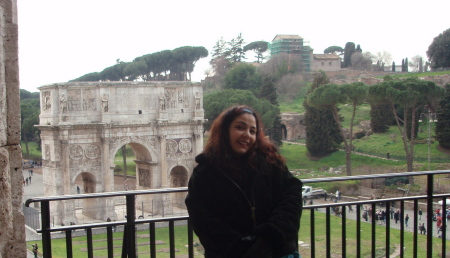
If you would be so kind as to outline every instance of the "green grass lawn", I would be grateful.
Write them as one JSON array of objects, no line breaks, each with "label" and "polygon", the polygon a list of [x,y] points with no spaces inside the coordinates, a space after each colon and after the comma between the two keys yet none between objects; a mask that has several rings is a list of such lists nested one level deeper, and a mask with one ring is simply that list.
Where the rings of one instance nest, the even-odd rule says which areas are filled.
[{"label": "green grass lawn", "polygon": [[[319,212],[315,212],[315,239],[316,257],[325,257],[326,239],[326,214]],[[331,253],[337,255],[341,254],[342,239],[341,218],[332,215],[330,220],[332,227],[330,236],[331,242]],[[356,257],[356,221],[348,219],[346,222],[347,257]],[[179,226],[175,228],[175,248],[177,251],[176,255],[188,255],[187,226]],[[156,231],[156,240],[161,243],[156,245],[157,253],[157,257],[169,257],[169,253],[165,252],[169,249],[169,235],[168,228],[158,228]],[[371,224],[363,222],[361,225],[361,235],[362,243],[361,247],[362,257],[370,257],[371,251]],[[310,238],[310,210],[304,210],[301,220],[301,225],[299,233],[299,240],[307,244],[311,243]],[[106,248],[107,244],[106,239],[106,234],[93,235],[94,257],[106,257],[107,253]],[[87,257],[87,251],[86,236],[73,238],[73,253],[74,257]],[[138,252],[141,252],[143,257],[149,256],[149,231],[138,231]],[[385,251],[385,227],[376,225],[376,246],[377,252],[382,258]],[[65,239],[52,239],[52,257],[66,257],[66,246]],[[405,231],[405,257],[412,257],[413,233]],[[426,257],[426,237],[423,235],[418,235],[418,257]],[[390,236],[391,240],[390,243],[392,252],[395,246],[399,246],[400,242],[400,231],[396,229],[391,229]],[[114,241],[114,251],[116,255],[120,253],[122,245],[123,233],[118,232],[113,235]],[[441,238],[433,238],[434,253],[433,257],[437,257],[441,249]],[[300,246],[300,252],[303,257],[310,257],[310,247]],[[31,251],[31,244],[37,243],[42,251],[42,243],[39,241],[31,241],[26,244]],[[198,243],[198,238],[194,237],[194,243]],[[450,246],[450,241],[447,241],[447,246]],[[196,255],[196,257],[204,257],[201,255]]]},{"label": "green grass lawn", "polygon": [[25,159],[37,160],[41,160],[42,154],[37,143],[35,142],[28,142],[28,148],[29,154],[27,154],[26,149],[26,144],[25,142],[21,142],[21,146],[24,160]]}]

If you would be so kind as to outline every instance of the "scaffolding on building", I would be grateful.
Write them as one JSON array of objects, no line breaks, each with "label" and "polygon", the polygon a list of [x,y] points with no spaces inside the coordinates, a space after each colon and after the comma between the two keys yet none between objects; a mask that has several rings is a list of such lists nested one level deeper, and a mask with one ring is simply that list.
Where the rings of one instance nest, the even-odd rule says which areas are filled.
[{"label": "scaffolding on building", "polygon": [[298,56],[301,60],[305,68],[306,73],[311,71],[311,58],[313,49],[308,45],[304,45],[309,42],[304,41],[304,39],[297,35],[276,35],[272,42],[270,46],[272,56],[282,53],[286,53],[291,55]]}]

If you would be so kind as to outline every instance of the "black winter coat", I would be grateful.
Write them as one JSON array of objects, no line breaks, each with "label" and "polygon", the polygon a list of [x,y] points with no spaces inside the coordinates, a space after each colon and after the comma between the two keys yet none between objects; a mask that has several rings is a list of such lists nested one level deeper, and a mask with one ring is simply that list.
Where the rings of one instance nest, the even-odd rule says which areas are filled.
[{"label": "black winter coat", "polygon": [[193,228],[205,249],[205,257],[242,257],[253,243],[252,239],[262,239],[272,251],[273,257],[281,257],[298,250],[297,242],[302,206],[302,182],[296,178],[287,169],[281,169],[269,164],[261,157],[258,171],[246,168],[238,172],[246,175],[242,177],[233,177],[231,173],[222,170],[209,162],[205,155],[201,154],[196,159],[197,164],[189,181],[186,203]]}]

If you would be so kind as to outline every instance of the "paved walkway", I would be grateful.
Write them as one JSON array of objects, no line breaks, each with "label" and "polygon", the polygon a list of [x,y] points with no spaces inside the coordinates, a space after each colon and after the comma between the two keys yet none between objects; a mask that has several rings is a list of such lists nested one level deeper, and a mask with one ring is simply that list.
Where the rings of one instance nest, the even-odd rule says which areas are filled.
[{"label": "paved walkway", "polygon": [[[414,211],[409,209],[405,209],[405,215],[408,214],[410,218],[409,221],[408,226],[405,226],[405,231],[413,232],[414,228]],[[349,219],[356,220],[356,210],[355,212],[356,207],[354,204],[352,207],[354,211],[353,212],[349,212],[347,207],[346,217]],[[318,205],[332,203],[329,201],[325,201],[322,199],[314,199],[313,204]],[[400,230],[400,220],[397,224],[392,218],[391,221],[391,228],[392,228]],[[427,212],[423,211],[422,219],[417,221],[419,222],[417,223],[425,223],[425,228],[427,224],[426,220],[427,216]],[[436,223],[437,222],[433,221],[433,235],[438,238]],[[447,238],[450,237],[450,226],[448,226],[448,223],[450,223],[450,220],[447,220]],[[326,212],[326,208],[319,208],[318,211],[324,213]],[[377,225],[385,226],[385,225],[382,221],[380,224],[377,220]],[[363,223],[371,223],[370,216],[368,222],[366,222],[361,218]],[[384,207],[378,207],[377,205],[377,209],[384,209]],[[428,227],[427,229],[426,227],[427,231],[428,233]],[[362,216],[363,212],[361,212]]]}]

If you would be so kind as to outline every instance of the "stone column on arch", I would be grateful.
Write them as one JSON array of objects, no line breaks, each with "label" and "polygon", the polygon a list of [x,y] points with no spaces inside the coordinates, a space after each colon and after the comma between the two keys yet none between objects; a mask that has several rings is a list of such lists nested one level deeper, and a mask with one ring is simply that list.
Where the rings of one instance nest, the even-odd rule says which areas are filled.
[{"label": "stone column on arch", "polygon": [[168,170],[167,163],[167,135],[159,135],[160,143],[160,152],[161,156],[159,157],[160,163],[160,188],[166,188],[169,186],[168,177],[168,173],[167,168]]},{"label": "stone column on arch", "polygon": [[[118,190],[115,189],[114,170],[115,166],[113,162],[114,157],[111,157],[110,148],[110,142],[109,138],[103,138],[101,142],[102,142],[101,148],[101,154],[100,154],[102,161],[103,183],[103,187],[105,192],[113,192]],[[118,218],[115,209],[116,201],[114,196],[110,198],[104,198],[105,202],[103,203],[104,207],[104,215],[103,219],[109,218],[112,220],[117,220]]]},{"label": "stone column on arch", "polygon": [[[61,188],[62,192],[57,194],[66,195],[71,195],[76,193],[76,188],[74,182],[72,182],[76,179],[72,176],[71,171],[72,171],[70,165],[76,162],[71,162],[70,149],[69,151],[70,145],[67,140],[60,140],[59,144],[55,144],[55,153],[54,157],[56,162],[59,162],[60,166],[59,167],[61,175],[57,177],[55,189],[58,184]],[[77,224],[78,222],[76,215],[76,200],[66,200],[59,202],[58,201],[57,210],[59,217],[57,221],[58,224],[63,224],[68,225],[72,222]],[[65,131],[61,134],[65,135]],[[56,155],[57,152],[60,155]]]},{"label": "stone column on arch", "polygon": [[202,132],[196,131],[193,135],[194,145],[194,149],[193,147],[194,152],[193,154],[194,158],[198,155],[203,151],[203,137]]}]

